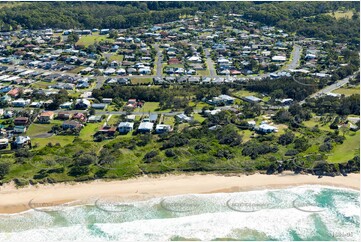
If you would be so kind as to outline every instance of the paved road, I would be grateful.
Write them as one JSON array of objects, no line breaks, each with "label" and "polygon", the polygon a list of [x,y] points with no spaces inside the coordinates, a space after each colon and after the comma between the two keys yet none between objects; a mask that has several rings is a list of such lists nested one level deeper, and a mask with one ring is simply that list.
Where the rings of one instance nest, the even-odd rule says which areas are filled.
[{"label": "paved road", "polygon": [[285,70],[296,69],[298,67],[300,58],[301,58],[302,48],[302,47],[298,45],[294,45],[294,47],[292,53],[293,58],[290,63],[286,66]]},{"label": "paved road", "polygon": [[[312,98],[316,97],[320,95],[329,93],[343,86],[349,82],[349,80],[353,78],[357,75],[358,71],[354,73],[354,74],[347,77],[343,79],[338,81],[335,83],[324,88],[306,98]],[[304,100],[300,102],[301,106],[306,101]]]},{"label": "paved road", "polygon": [[210,73],[210,77],[212,78],[216,77],[216,71],[214,67],[214,63],[210,56],[210,50],[208,49],[203,50],[205,51],[206,59],[207,68],[209,69]]},{"label": "paved road", "polygon": [[157,52],[156,57],[157,55],[156,70],[156,76],[158,77],[162,77],[162,63],[163,55],[161,49],[160,49],[158,44],[154,44],[154,47]]}]

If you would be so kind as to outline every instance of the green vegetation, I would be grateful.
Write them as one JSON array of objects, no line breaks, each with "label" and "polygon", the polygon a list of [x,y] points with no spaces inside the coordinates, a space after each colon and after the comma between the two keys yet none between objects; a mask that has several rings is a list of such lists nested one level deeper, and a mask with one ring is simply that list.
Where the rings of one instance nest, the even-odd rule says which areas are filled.
[{"label": "green vegetation", "polygon": [[131,78],[131,82],[133,85],[142,84],[151,84],[153,81],[154,80],[150,77],[131,77],[130,80]]},{"label": "green vegetation", "polygon": [[357,87],[344,87],[337,89],[334,91],[332,92],[334,93],[343,94],[347,96],[349,96],[353,94],[360,94],[360,88],[359,86]]},{"label": "green vegetation", "polygon": [[342,18],[346,18],[351,19],[354,14],[354,12],[350,10],[348,11],[338,11],[331,13],[327,13],[327,15],[334,17],[338,20]]},{"label": "green vegetation", "polygon": [[345,161],[346,160],[351,160],[352,158],[360,153],[360,131],[356,131],[358,132],[353,132],[348,135],[346,135],[346,137],[345,141],[341,144],[337,146],[330,152],[330,156],[328,156],[327,161],[334,163],[341,163]]},{"label": "green vegetation", "polygon": [[109,61],[113,61],[122,62],[124,57],[123,55],[113,54],[115,55],[111,55],[109,58]]},{"label": "green vegetation", "polygon": [[98,43],[102,41],[107,40],[107,36],[106,35],[102,35],[95,34],[91,35],[85,35],[81,37],[80,38],[76,44],[76,45],[81,46],[87,47],[96,43],[96,42]]}]

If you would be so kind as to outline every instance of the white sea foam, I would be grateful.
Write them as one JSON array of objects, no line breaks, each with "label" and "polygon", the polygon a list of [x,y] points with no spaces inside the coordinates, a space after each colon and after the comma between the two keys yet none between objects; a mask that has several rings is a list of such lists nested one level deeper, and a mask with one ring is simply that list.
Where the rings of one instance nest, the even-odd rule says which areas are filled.
[{"label": "white sea foam", "polygon": [[[303,186],[295,188],[264,190],[246,192],[207,194],[181,195],[134,202],[134,209],[123,212],[109,212],[101,210],[94,206],[87,206],[67,207],[61,210],[56,215],[38,211],[33,211],[15,216],[8,216],[6,220],[0,221],[0,241],[17,241],[24,238],[31,241],[43,241],[70,240],[74,241],[141,240],[169,240],[177,236],[181,238],[194,238],[204,240],[210,240],[218,238],[229,238],[242,239],[245,234],[264,240],[293,240],[295,235],[304,240],[312,238],[321,239],[325,233],[329,239],[350,240],[358,239],[359,212],[360,206],[359,193],[351,190],[320,186]],[[316,200],[317,195],[329,196],[332,201],[332,207],[321,207]],[[251,203],[255,209],[247,212],[241,212]],[[308,212],[295,208],[293,203],[297,199],[298,205]],[[236,209],[227,208],[227,202]],[[320,208],[325,210],[318,212],[311,212]],[[178,208],[175,212],[168,208]],[[17,227],[12,230],[11,225],[15,225]],[[161,201],[165,201],[162,206]]]}]

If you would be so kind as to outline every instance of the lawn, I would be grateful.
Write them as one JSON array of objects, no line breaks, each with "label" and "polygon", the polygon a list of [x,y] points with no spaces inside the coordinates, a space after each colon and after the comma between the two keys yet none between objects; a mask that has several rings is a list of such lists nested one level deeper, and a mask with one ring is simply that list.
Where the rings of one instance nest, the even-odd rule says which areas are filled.
[{"label": "lawn", "polygon": [[206,103],[202,102],[200,102],[196,103],[192,101],[190,101],[189,104],[189,106],[193,107],[195,111],[196,110],[200,110],[204,107],[210,107],[212,106]]},{"label": "lawn", "polygon": [[344,87],[334,90],[333,93],[344,94],[345,96],[349,96],[353,94],[360,94],[360,88],[359,86],[357,87]]},{"label": "lawn", "polygon": [[135,84],[149,84],[153,82],[152,78],[150,77],[144,77],[146,78],[138,77],[131,77],[133,78],[129,78],[131,79],[131,83],[134,85]]},{"label": "lawn", "polygon": [[201,123],[206,119],[200,115],[201,114],[195,113],[193,115],[194,120],[195,120]]},{"label": "lawn", "polygon": [[119,55],[115,54],[109,57],[109,61],[113,61],[122,62],[124,57],[123,55]]},{"label": "lawn", "polygon": [[197,75],[204,76],[210,76],[210,72],[207,68],[206,70],[197,70],[196,73],[197,71]]},{"label": "lawn", "polygon": [[31,137],[41,134],[48,133],[51,129],[53,125],[54,124],[46,124],[32,123],[29,127],[27,131],[26,130],[26,135],[30,136]]},{"label": "lawn", "polygon": [[142,108],[137,108],[133,111],[138,112],[153,112],[157,110],[155,109],[159,109],[159,103],[157,102],[145,102],[145,103]]},{"label": "lawn", "polygon": [[55,81],[49,82],[40,81],[38,81],[32,84],[31,85],[32,88],[46,89],[49,87],[47,86],[54,85],[58,82]]},{"label": "lawn", "polygon": [[101,126],[102,128],[102,126],[104,122],[99,122],[101,123],[87,123],[87,125],[80,131],[79,138],[81,138],[83,140],[87,140],[92,141],[93,139],[93,135],[98,131]]},{"label": "lawn", "polygon": [[73,142],[74,138],[74,136],[64,136],[56,135],[46,138],[34,138],[31,140],[32,144],[33,145],[37,144],[39,149],[45,146],[49,143],[52,143],[54,146],[57,142],[58,143],[62,146],[64,146]]},{"label": "lawn", "polygon": [[251,139],[251,135],[255,132],[254,131],[248,130],[241,130],[238,132],[242,137],[242,142],[244,143],[250,140]]},{"label": "lawn", "polygon": [[76,45],[81,46],[88,47],[90,45],[95,44],[93,43],[98,42],[106,40],[111,41],[115,41],[111,39],[107,39],[107,36],[105,35],[94,34],[92,35],[87,35],[81,36]]},{"label": "lawn", "polygon": [[163,120],[162,121],[164,124],[174,126],[175,121],[174,118],[175,117],[169,116],[163,116]]},{"label": "lawn", "polygon": [[351,159],[360,152],[360,131],[354,132],[350,131],[350,132],[347,136],[346,134],[346,139],[343,144],[335,146],[331,152],[331,154],[327,159],[329,162],[334,163],[341,163],[346,162]]},{"label": "lawn", "polygon": [[107,121],[107,125],[111,125],[109,126],[115,125],[113,126],[118,125],[119,121],[120,115],[112,115],[108,122]]},{"label": "lawn", "polygon": [[69,73],[77,74],[82,70],[86,68],[82,66],[81,66],[79,66],[69,71]]},{"label": "lawn", "polygon": [[238,90],[240,91],[233,92],[232,95],[233,95],[240,98],[242,97],[249,96],[254,96],[258,97],[263,98],[259,93],[255,92],[253,92],[245,90]]},{"label": "lawn", "polygon": [[317,125],[320,130],[327,131],[331,132],[332,131],[329,127],[330,123],[328,123],[324,125],[322,125],[322,123],[314,118],[311,118],[311,120],[305,121],[303,123],[306,127],[311,128],[315,127]]}]

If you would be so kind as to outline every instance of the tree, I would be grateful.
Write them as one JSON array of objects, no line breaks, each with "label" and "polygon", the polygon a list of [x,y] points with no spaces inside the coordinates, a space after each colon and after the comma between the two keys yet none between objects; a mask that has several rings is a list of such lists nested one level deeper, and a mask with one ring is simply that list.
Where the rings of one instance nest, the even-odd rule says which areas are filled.
[{"label": "tree", "polygon": [[9,173],[10,169],[10,163],[0,163],[0,179],[3,179],[5,176],[6,175]]},{"label": "tree", "polygon": [[295,135],[291,132],[286,132],[286,133],[281,135],[279,138],[279,139],[278,143],[284,146],[292,143],[294,139]]},{"label": "tree", "polygon": [[109,34],[109,38],[114,39],[118,37],[118,31],[116,30],[111,30]]},{"label": "tree", "polygon": [[67,43],[74,44],[79,40],[79,35],[75,33],[72,33],[68,35],[66,41]]},{"label": "tree", "polygon": [[190,115],[193,113],[193,107],[188,106],[184,109],[184,113],[189,116]]}]

